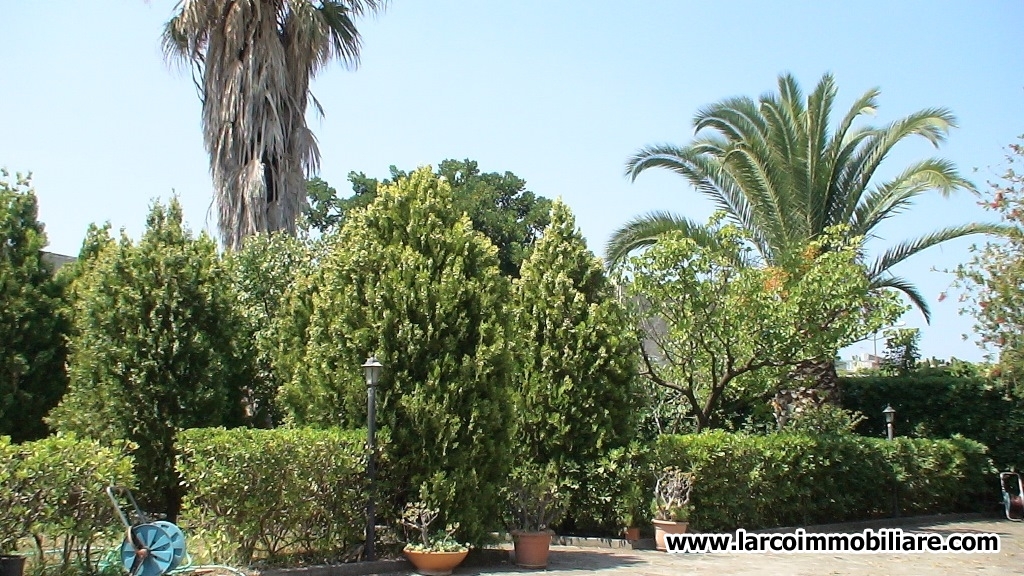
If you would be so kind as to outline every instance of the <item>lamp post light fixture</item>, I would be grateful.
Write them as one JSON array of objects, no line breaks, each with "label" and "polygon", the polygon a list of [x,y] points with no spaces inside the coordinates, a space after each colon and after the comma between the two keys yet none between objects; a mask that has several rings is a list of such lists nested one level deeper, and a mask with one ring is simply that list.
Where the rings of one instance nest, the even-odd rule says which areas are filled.
[{"label": "lamp post light fixture", "polygon": [[366,560],[371,561],[375,560],[375,503],[373,495],[376,471],[375,465],[376,399],[376,387],[384,367],[372,354],[362,366],[365,376],[368,393],[367,401],[368,453],[367,469],[368,485],[368,499],[366,508],[367,516],[364,551]]},{"label": "lamp post light fixture", "polygon": [[891,405],[887,405],[883,412],[886,424],[886,432],[888,441],[892,441],[894,437],[894,423],[896,410],[891,407]]}]

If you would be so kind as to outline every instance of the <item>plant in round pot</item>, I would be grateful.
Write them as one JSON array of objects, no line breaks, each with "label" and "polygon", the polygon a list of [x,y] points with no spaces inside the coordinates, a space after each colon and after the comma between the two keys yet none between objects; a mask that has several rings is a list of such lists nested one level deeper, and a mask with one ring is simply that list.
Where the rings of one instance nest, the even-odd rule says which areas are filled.
[{"label": "plant in round pot", "polygon": [[565,499],[559,489],[559,477],[557,469],[554,465],[550,464],[544,467],[533,465],[523,465],[514,469],[510,475],[506,493],[510,514],[509,528],[513,538],[516,565],[529,568],[543,568],[547,567],[551,538],[554,533],[549,527],[560,519],[565,510]]},{"label": "plant in round pot", "polygon": [[406,505],[401,521],[402,525],[417,532],[416,538],[408,542],[403,551],[404,555],[415,567],[417,572],[424,576],[448,576],[467,556],[469,549],[468,545],[458,542],[454,536],[459,524],[447,525],[444,530],[429,531],[431,525],[437,518],[440,510],[432,508],[423,502],[413,502]]},{"label": "plant in round pot", "polygon": [[624,492],[616,503],[616,513],[623,530],[623,536],[626,540],[635,541],[639,539],[639,527],[650,516],[645,513],[645,500],[642,487],[638,484],[634,483],[627,486]]},{"label": "plant in round pot", "polygon": [[676,467],[665,467],[657,479],[652,509],[654,520],[656,544],[657,550],[666,551],[665,535],[685,533],[688,528],[691,509],[690,500],[694,479],[693,473],[684,472]]}]

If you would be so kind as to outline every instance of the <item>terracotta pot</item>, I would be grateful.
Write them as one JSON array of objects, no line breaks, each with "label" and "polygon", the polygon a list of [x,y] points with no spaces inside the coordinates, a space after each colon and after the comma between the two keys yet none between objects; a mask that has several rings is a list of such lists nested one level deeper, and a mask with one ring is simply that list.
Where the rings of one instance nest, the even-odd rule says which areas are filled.
[{"label": "terracotta pot", "polygon": [[666,551],[665,534],[679,534],[686,533],[688,528],[688,522],[679,522],[660,520],[652,520],[655,527],[655,537],[657,550]]},{"label": "terracotta pot", "polygon": [[517,565],[528,568],[547,568],[551,539],[553,532],[547,529],[547,531],[537,532],[513,531],[512,535],[514,540],[515,560]]},{"label": "terracotta pot", "polygon": [[623,530],[623,536],[625,540],[630,541],[635,541],[639,540],[640,536],[640,531],[638,527],[628,527]]},{"label": "terracotta pot", "polygon": [[0,558],[0,576],[23,576],[26,558],[24,556],[14,555],[2,555]]},{"label": "terracotta pot", "polygon": [[452,570],[460,564],[467,556],[468,550],[457,552],[442,552],[422,551],[404,550],[403,552],[406,557],[415,567],[417,573],[426,576],[444,576],[452,574]]}]

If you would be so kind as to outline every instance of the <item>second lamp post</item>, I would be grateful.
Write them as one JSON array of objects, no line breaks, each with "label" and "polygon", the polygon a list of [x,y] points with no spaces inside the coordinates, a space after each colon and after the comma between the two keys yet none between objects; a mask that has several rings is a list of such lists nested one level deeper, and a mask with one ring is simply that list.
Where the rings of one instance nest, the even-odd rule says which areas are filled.
[{"label": "second lamp post", "polygon": [[372,354],[362,366],[364,370],[368,394],[367,398],[368,454],[367,468],[368,486],[367,519],[365,538],[365,558],[370,561],[375,560],[375,514],[374,487],[376,470],[375,469],[375,458],[376,452],[375,443],[376,421],[376,387],[382,372],[383,366]]}]

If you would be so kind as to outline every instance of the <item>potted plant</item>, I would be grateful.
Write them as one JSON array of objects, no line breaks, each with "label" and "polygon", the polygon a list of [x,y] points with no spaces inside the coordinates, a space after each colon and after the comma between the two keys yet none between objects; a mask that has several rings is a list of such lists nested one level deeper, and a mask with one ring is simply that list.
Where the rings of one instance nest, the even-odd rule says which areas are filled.
[{"label": "potted plant", "polygon": [[644,504],[644,497],[642,487],[638,484],[633,483],[628,485],[618,501],[616,507],[617,515],[623,531],[623,537],[629,541],[639,540],[639,525],[645,521]]},{"label": "potted plant", "polygon": [[430,531],[430,527],[439,515],[439,510],[420,501],[407,504],[401,520],[402,525],[417,532],[416,538],[408,542],[403,551],[404,555],[415,567],[418,573],[425,576],[439,576],[450,575],[453,569],[459,565],[468,554],[469,546],[457,541],[454,535],[458,528],[458,524],[449,524],[442,530]]},{"label": "potted plant", "polygon": [[654,518],[656,545],[658,550],[666,551],[665,534],[684,534],[688,528],[691,509],[690,500],[694,479],[693,473],[684,472],[676,467],[665,467],[657,479],[652,510]]},{"label": "potted plant", "polygon": [[551,539],[554,533],[549,527],[559,520],[564,512],[565,500],[560,492],[557,469],[551,464],[543,468],[533,465],[526,465],[515,468],[509,478],[506,494],[511,515],[509,526],[513,538],[516,565],[529,568],[546,568],[548,559]]}]

